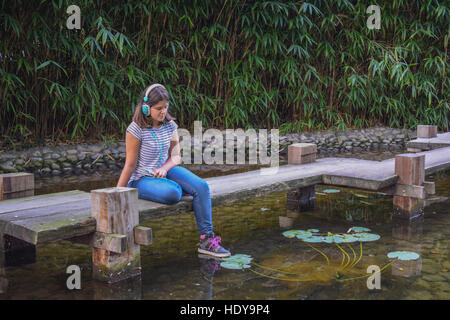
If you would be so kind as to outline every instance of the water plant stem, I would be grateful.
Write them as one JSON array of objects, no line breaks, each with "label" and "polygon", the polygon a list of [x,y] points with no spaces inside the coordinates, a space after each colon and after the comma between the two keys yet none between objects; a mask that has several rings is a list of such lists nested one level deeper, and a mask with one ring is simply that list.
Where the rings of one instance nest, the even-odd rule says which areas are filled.
[{"label": "water plant stem", "polygon": [[[343,279],[335,279],[338,281],[347,281],[359,279],[366,278],[375,274],[376,273],[370,273],[368,274],[363,276],[351,278]],[[387,264],[381,268],[379,272],[381,273],[383,271],[396,260],[396,259]]]},{"label": "water plant stem", "polygon": [[330,264],[329,261],[329,259],[327,255],[320,250],[316,248],[310,244],[306,242],[305,243],[316,251],[320,253],[321,255],[325,257],[326,260],[328,265]]},{"label": "water plant stem", "polygon": [[251,268],[247,269],[251,271],[254,273],[267,278],[278,280],[286,281],[303,282],[314,281],[314,279],[296,279],[290,278],[276,277],[264,274],[257,271]]},{"label": "water plant stem", "polygon": [[[347,267],[350,262],[350,257],[346,251],[340,246],[336,243],[335,244],[342,252],[348,259],[348,261],[344,266],[344,270]],[[343,261],[341,264],[342,266]]]},{"label": "water plant stem", "polygon": [[351,245],[352,244],[347,243],[347,245],[351,250],[353,254],[353,257],[352,262],[349,266],[349,268],[352,268],[353,264],[356,260],[357,256],[356,253]]},{"label": "water plant stem", "polygon": [[356,262],[351,265],[352,268],[356,266],[358,264],[362,257],[363,251],[362,242],[360,242],[360,256]]},{"label": "water plant stem", "polygon": [[276,269],[269,267],[258,264],[254,262],[250,263],[262,269],[274,271],[286,274],[298,275],[298,273],[294,273],[281,270]]}]

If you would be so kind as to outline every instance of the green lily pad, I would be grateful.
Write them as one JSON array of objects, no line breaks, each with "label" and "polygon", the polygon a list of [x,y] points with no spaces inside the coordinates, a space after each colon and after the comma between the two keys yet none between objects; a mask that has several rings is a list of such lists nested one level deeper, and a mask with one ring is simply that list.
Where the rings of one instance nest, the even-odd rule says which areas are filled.
[{"label": "green lily pad", "polygon": [[357,233],[353,234],[353,238],[354,237],[358,240],[356,241],[365,242],[375,241],[381,238],[380,237],[380,236],[376,234],[363,232],[359,232],[361,233]]},{"label": "green lily pad", "polygon": [[342,238],[342,242],[344,243],[348,243],[357,242],[358,240],[357,238],[352,235],[350,235],[344,234]]},{"label": "green lily pad", "polygon": [[316,243],[323,242],[323,238],[325,237],[319,236],[309,236],[311,237],[306,237],[302,239],[303,241],[307,242]]},{"label": "green lily pad", "polygon": [[220,266],[227,269],[245,269],[250,267],[251,260],[253,259],[250,255],[244,254],[237,254],[222,259]]},{"label": "green lily pad", "polygon": [[291,230],[283,232],[283,235],[288,238],[292,238],[296,237],[298,238],[302,238],[306,236],[308,236],[308,237],[312,235],[312,233],[308,231],[302,230]]},{"label": "green lily pad", "polygon": [[391,252],[387,254],[388,258],[392,258],[390,259],[396,258],[400,260],[407,261],[413,260],[417,260],[420,256],[420,255],[414,252],[406,251],[394,251],[396,252]]},{"label": "green lily pad", "polygon": [[227,269],[234,269],[236,270],[250,268],[250,265],[241,263],[227,262],[221,262],[220,266]]},{"label": "green lily pad", "polygon": [[242,263],[246,264],[250,263],[253,258],[249,255],[245,254],[237,254],[221,259],[225,262],[234,263]]},{"label": "green lily pad", "polygon": [[353,227],[352,226],[351,231],[358,233],[363,232],[370,232],[371,230],[367,228],[363,227]]},{"label": "green lily pad", "polygon": [[323,191],[323,192],[328,193],[338,193],[341,191],[337,189],[326,189],[324,190]]}]

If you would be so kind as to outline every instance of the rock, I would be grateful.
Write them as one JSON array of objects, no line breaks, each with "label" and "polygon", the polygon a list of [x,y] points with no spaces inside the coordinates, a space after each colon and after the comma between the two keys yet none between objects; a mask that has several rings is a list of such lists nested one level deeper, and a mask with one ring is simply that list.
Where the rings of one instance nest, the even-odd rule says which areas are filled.
[{"label": "rock", "polygon": [[47,167],[43,168],[40,171],[40,175],[43,176],[47,176],[51,174],[52,173],[52,169],[51,169]]},{"label": "rock", "polygon": [[54,162],[50,164],[50,168],[53,170],[60,170],[60,167],[58,163]]},{"label": "rock", "polygon": [[74,155],[78,154],[78,151],[75,149],[69,149],[71,150],[67,150],[67,155]]},{"label": "rock", "polygon": [[439,282],[446,281],[446,280],[442,275],[438,274],[429,274],[422,276],[422,278],[424,281],[433,282]]},{"label": "rock", "polygon": [[66,168],[71,168],[72,167],[71,163],[67,162],[62,162],[62,166],[63,170]]},{"label": "rock", "polygon": [[95,144],[97,145],[92,145],[88,146],[88,150],[95,153],[100,153],[104,148],[105,147],[101,144]]},{"label": "rock", "polygon": [[32,155],[34,157],[41,157],[42,155],[40,151],[38,150],[37,150],[33,152]]},{"label": "rock", "polygon": [[0,169],[7,172],[12,172],[17,169],[14,166],[12,161],[8,161],[4,163],[0,163]]},{"label": "rock", "polygon": [[67,161],[68,160],[73,163],[78,161],[78,156],[73,154],[69,154],[67,157]]},{"label": "rock", "polygon": [[84,161],[82,160],[86,159],[86,153],[84,152],[79,152],[77,156],[79,161]]}]

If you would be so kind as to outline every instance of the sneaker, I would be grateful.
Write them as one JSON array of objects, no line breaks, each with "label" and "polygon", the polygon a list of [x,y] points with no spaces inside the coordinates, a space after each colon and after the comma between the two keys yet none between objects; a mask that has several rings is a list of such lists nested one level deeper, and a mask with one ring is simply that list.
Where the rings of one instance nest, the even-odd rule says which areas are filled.
[{"label": "sneaker", "polygon": [[210,233],[208,234],[204,234],[200,236],[200,243],[198,248],[198,252],[201,253],[211,255],[217,257],[227,257],[231,255],[229,251],[225,249],[221,246],[218,244],[221,242],[221,238],[217,236],[217,238],[214,233]]}]

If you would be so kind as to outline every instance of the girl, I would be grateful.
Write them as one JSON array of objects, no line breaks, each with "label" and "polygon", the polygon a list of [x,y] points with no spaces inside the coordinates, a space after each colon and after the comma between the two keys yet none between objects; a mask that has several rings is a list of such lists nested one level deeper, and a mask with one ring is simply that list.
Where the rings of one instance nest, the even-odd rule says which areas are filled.
[{"label": "girl", "polygon": [[179,139],[177,132],[177,125],[173,120],[175,119],[168,113],[169,101],[169,93],[162,84],[153,84],[144,90],[135,109],[132,123],[128,126],[126,134],[126,161],[116,187],[129,187],[138,189],[138,195],[141,199],[168,204],[174,204],[181,200],[183,191],[193,196],[193,207],[200,235],[200,241],[198,252],[219,257],[226,257],[230,255],[229,251],[220,246],[221,238],[215,236],[212,225],[210,192],[207,182],[180,165],[181,161]]}]

